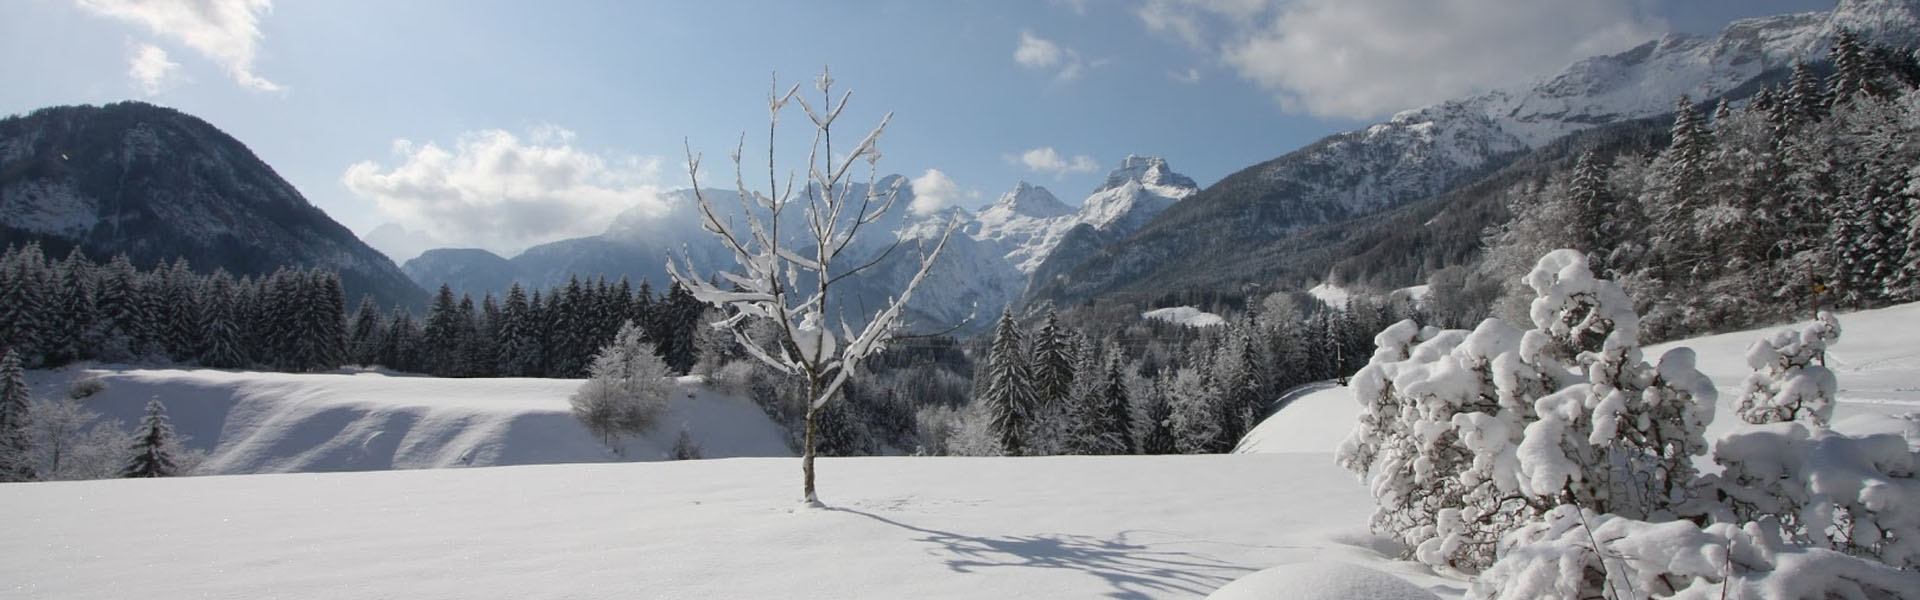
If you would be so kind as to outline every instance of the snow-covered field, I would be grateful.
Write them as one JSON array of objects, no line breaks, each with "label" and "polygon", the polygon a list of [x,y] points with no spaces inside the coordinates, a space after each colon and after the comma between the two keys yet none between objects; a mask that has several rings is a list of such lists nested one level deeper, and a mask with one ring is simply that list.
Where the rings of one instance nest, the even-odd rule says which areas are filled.
[{"label": "snow-covered field", "polygon": [[[295,374],[205,370],[106,369],[35,372],[30,379],[38,398],[59,398],[74,377],[98,376],[106,389],[83,402],[87,408],[130,425],[139,422],[146,401],[160,397],[176,430],[190,438],[188,446],[211,452],[198,474],[230,474],[405,469],[611,461],[616,459],[570,415],[567,400],[582,380],[532,379],[444,379],[365,372]],[[691,377],[680,381],[656,427],[646,435],[625,441],[624,454],[630,459],[655,460],[666,456],[684,425],[707,457],[792,456],[780,429],[752,402],[712,391]]]},{"label": "snow-covered field", "polygon": [[1360,534],[1370,504],[1360,486],[1323,456],[1226,455],[1189,457],[925,458],[822,459],[819,466],[824,510],[798,507],[798,465],[795,459],[753,459],[18,484],[0,486],[0,511],[14,515],[0,544],[0,596],[67,598],[202,598],[1197,598],[1249,572],[1279,564],[1321,560],[1367,565],[1455,595],[1460,583],[1421,575],[1418,568],[1382,558]]},{"label": "snow-covered field", "polygon": [[[1245,597],[1279,588],[1296,598],[1459,598],[1466,584],[1384,556],[1387,547],[1364,531],[1372,502],[1356,479],[1333,464],[1332,449],[1346,435],[1356,407],[1347,387],[1310,388],[1255,431],[1234,456],[822,459],[820,468],[824,510],[798,506],[798,461],[778,458],[12,484],[0,486],[0,513],[14,515],[0,545],[0,597],[109,598],[133,595],[161,598],[764,598],[1176,598],[1206,596]],[[1920,305],[1841,316],[1847,331],[1830,355],[1843,388],[1837,419],[1843,428],[1914,426],[1914,420],[1888,416],[1920,409]],[[397,382],[395,377],[347,375],[352,383],[323,385],[326,406],[361,403],[389,410],[489,414],[494,398],[539,395],[537,382]],[[112,393],[137,395],[142,381],[192,381],[230,396],[269,395],[268,382],[246,374],[129,372],[110,382]],[[1747,371],[1740,357],[1760,331],[1692,340],[1703,368],[1729,396]],[[439,386],[466,386],[467,401],[413,398]]]},{"label": "snow-covered field", "polygon": [[1210,327],[1224,325],[1224,318],[1216,314],[1199,310],[1198,308],[1189,306],[1177,306],[1146,311],[1142,315],[1143,319],[1158,320],[1190,327]]}]

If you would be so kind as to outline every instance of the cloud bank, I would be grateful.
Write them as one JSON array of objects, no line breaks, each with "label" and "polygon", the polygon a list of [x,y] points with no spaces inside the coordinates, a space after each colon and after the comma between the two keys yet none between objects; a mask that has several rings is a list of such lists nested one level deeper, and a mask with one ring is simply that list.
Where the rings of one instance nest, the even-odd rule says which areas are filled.
[{"label": "cloud bank", "polygon": [[602,233],[614,216],[635,206],[665,212],[659,179],[662,160],[655,158],[613,158],[574,147],[575,134],[560,127],[537,127],[524,138],[499,129],[467,132],[450,149],[431,142],[419,144],[404,139],[393,142],[393,153],[399,163],[387,169],[371,160],[350,165],[341,180],[352,193],[371,200],[389,223],[456,247],[479,247],[510,257],[535,244]]},{"label": "cloud bank", "polygon": [[1482,91],[1521,84],[1587,57],[1622,51],[1661,35],[1668,27],[1631,0],[1150,0],[1135,12],[1145,29],[1213,54],[1239,76],[1272,93],[1284,110],[1324,117],[1372,118]]}]

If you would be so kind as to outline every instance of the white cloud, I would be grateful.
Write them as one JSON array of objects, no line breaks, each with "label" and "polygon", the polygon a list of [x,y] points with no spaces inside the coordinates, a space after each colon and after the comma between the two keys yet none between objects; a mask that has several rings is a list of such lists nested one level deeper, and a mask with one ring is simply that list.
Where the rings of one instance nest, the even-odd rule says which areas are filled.
[{"label": "white cloud", "polygon": [[392,150],[401,162],[388,170],[370,160],[350,165],[341,180],[356,195],[369,198],[391,223],[455,246],[484,248],[507,257],[538,243],[601,233],[614,216],[638,205],[665,211],[659,185],[660,159],[610,158],[574,147],[575,133],[555,126],[536,127],[525,140],[501,129],[463,133],[451,151],[433,143],[420,144],[396,139]]},{"label": "white cloud", "polygon": [[1197,84],[1202,78],[1202,73],[1196,68],[1191,67],[1182,72],[1170,72],[1169,75],[1174,81],[1185,84]]},{"label": "white cloud", "polygon": [[1202,47],[1204,34],[1196,5],[1189,3],[1181,3],[1168,0],[1152,0],[1136,8],[1136,15],[1151,32],[1169,35],[1195,48]]},{"label": "white cloud", "polygon": [[956,204],[965,195],[954,181],[943,172],[936,169],[927,169],[923,174],[910,180],[914,199],[908,209],[916,215],[929,215]]},{"label": "white cloud", "polygon": [[1071,173],[1090,173],[1099,170],[1099,165],[1092,157],[1085,155],[1076,155],[1070,158],[1064,158],[1051,146],[1031,149],[1017,155],[1009,155],[1004,158],[1009,164],[1022,167],[1031,172],[1052,174],[1058,177]]},{"label": "white cloud", "polygon": [[252,72],[260,36],[259,21],[261,15],[271,10],[271,0],[200,0],[177,2],[150,0],[74,0],[80,8],[97,15],[142,25],[159,35],[180,43],[222,66],[236,82],[245,87],[260,91],[280,91],[282,87]]},{"label": "white cloud", "polygon": [[170,59],[165,50],[150,44],[141,44],[131,48],[128,74],[135,84],[145,95],[152,96],[160,93],[181,80],[180,65]]},{"label": "white cloud", "polygon": [[1273,93],[1285,110],[1323,116],[1369,118],[1491,89],[1521,84],[1587,57],[1621,51],[1661,35],[1666,23],[1647,14],[1638,0],[1152,0],[1135,12],[1146,29],[1198,47],[1207,40],[1219,40],[1214,51],[1243,78]]},{"label": "white cloud", "polygon": [[1086,64],[1076,50],[1062,46],[1055,42],[1039,37],[1029,30],[1022,30],[1020,41],[1013,54],[1015,62],[1028,69],[1053,72],[1056,79],[1064,81],[1076,79]]}]

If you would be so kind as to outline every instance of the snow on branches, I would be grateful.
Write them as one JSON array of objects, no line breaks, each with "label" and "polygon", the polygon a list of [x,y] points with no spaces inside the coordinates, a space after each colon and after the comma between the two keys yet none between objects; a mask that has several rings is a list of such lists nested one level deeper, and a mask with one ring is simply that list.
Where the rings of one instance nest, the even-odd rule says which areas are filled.
[{"label": "snow on branches", "polygon": [[1841,329],[1833,314],[1822,311],[1813,323],[1799,330],[1784,330],[1754,343],[1747,352],[1747,364],[1756,371],[1745,381],[1737,410],[1744,421],[1757,424],[1791,421],[1803,421],[1817,427],[1825,427],[1830,420],[1837,383],[1834,374],[1822,364],[1827,347],[1839,339]]},{"label": "snow on branches", "polygon": [[[782,373],[803,377],[808,383],[803,491],[807,502],[816,504],[813,471],[816,414],[842,389],[857,362],[884,346],[902,325],[902,310],[929,272],[958,222],[950,222],[931,249],[924,249],[915,275],[856,331],[843,317],[843,307],[832,304],[834,284],[872,267],[896,248],[891,248],[872,261],[849,268],[835,263],[853,244],[863,228],[876,222],[897,204],[898,186],[877,186],[878,141],[891,118],[892,112],[850,148],[834,148],[832,130],[850,101],[851,91],[834,98],[833,79],[825,70],[815,81],[821,104],[811,104],[796,84],[782,93],[776,82],[768,99],[767,191],[761,193],[747,187],[743,157],[745,135],[731,156],[745,230],[730,221],[698,184],[701,156],[688,150],[688,168],[706,232],[713,234],[732,255],[739,271],[719,271],[720,282],[708,281],[687,257],[666,263],[671,277],[701,301],[728,309],[731,315],[712,326],[730,329],[748,355]],[[774,151],[779,118],[790,103],[797,103],[814,128],[802,182],[790,171],[782,182]],[[747,334],[750,319],[773,323],[783,342],[769,352]],[[782,217],[789,210],[802,210],[801,237],[781,233],[780,228],[795,221]],[[851,173],[859,162],[868,164],[864,185],[857,184]],[[837,334],[830,323],[840,320]]]},{"label": "snow on branches", "polygon": [[1671,351],[1657,368],[1643,362],[1637,343],[1637,319],[1619,286],[1593,277],[1583,254],[1563,249],[1544,256],[1525,280],[1539,294],[1530,307],[1535,328],[1523,331],[1497,319],[1488,319],[1471,331],[1422,329],[1408,320],[1381,332],[1373,360],[1354,377],[1355,392],[1362,403],[1361,423],[1340,451],[1341,464],[1363,476],[1379,501],[1373,530],[1400,538],[1417,561],[1473,573],[1493,564],[1500,537],[1564,503],[1636,517],[1671,514],[1691,498],[1692,457],[1707,452],[1701,432],[1712,417],[1713,387],[1694,368],[1690,350]]}]

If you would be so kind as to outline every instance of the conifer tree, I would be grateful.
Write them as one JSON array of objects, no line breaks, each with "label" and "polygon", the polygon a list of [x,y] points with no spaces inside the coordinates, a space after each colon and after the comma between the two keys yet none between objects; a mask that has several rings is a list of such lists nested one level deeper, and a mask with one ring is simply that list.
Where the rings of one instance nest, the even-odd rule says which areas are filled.
[{"label": "conifer tree", "polygon": [[35,464],[32,458],[33,445],[30,389],[26,385],[21,358],[16,350],[8,347],[0,358],[0,482],[32,481],[36,478]]},{"label": "conifer tree", "polygon": [[1611,215],[1614,208],[1613,196],[1608,187],[1608,165],[1593,152],[1589,151],[1582,154],[1578,160],[1568,191],[1576,217],[1571,231],[1576,237],[1565,242],[1586,252],[1595,265],[1612,265],[1611,255],[1621,239],[1633,233],[1619,229],[1620,222]]},{"label": "conifer tree", "polygon": [[988,386],[982,399],[990,415],[989,427],[1002,454],[1008,456],[1020,456],[1026,452],[1026,444],[1022,437],[1037,402],[1037,396],[1019,328],[1010,312],[1004,312],[997,325],[990,351],[988,367]]},{"label": "conifer tree", "polygon": [[377,363],[380,345],[384,335],[383,331],[384,319],[371,295],[365,295],[354,313],[347,335],[347,362],[351,364],[370,366]]},{"label": "conifer tree", "polygon": [[1856,33],[1845,27],[1836,32],[1831,45],[1829,55],[1835,71],[1830,77],[1828,87],[1830,94],[1828,100],[1832,105],[1837,106],[1863,98],[1876,98],[1886,95],[1885,72],[1879,61],[1875,59],[1867,45]]},{"label": "conifer tree", "polygon": [[1177,441],[1172,429],[1173,411],[1165,389],[1160,383],[1151,384],[1150,393],[1144,402],[1143,421],[1137,427],[1141,437],[1141,453],[1151,455],[1173,454],[1179,452]]},{"label": "conifer tree", "polygon": [[91,356],[98,344],[93,291],[95,287],[93,266],[76,246],[61,263],[54,275],[48,301],[53,317],[48,326],[48,356],[50,365],[62,364]]},{"label": "conifer tree", "polygon": [[438,376],[445,376],[451,373],[455,366],[455,360],[459,355],[460,329],[458,307],[450,286],[444,283],[439,289],[430,307],[425,325],[421,333],[421,357],[425,362],[422,366],[425,372]]},{"label": "conifer tree", "polygon": [[101,324],[101,349],[97,356],[108,361],[123,361],[133,359],[139,342],[144,336],[142,329],[149,320],[144,314],[145,305],[136,297],[139,293],[138,274],[125,254],[115,255],[102,274],[97,302]]},{"label": "conifer tree", "polygon": [[202,303],[204,312],[200,321],[203,339],[202,352],[198,359],[203,366],[214,368],[239,368],[247,366],[249,361],[244,345],[244,337],[240,329],[240,321],[236,305],[240,301],[236,296],[236,286],[230,275],[224,270],[216,270],[207,286]]},{"label": "conifer tree", "polygon": [[162,303],[157,314],[162,315],[161,322],[157,323],[160,344],[170,358],[178,362],[196,361],[202,350],[203,336],[200,324],[202,310],[199,304],[199,277],[192,273],[186,260],[182,258],[174,261],[171,266],[156,269],[155,280]]},{"label": "conifer tree", "polygon": [[539,375],[539,369],[542,362],[537,320],[524,289],[516,282],[510,288],[501,311],[499,355],[497,361],[504,377],[534,377]]},{"label": "conifer tree", "polygon": [[156,395],[147,405],[145,416],[136,436],[136,442],[132,449],[133,455],[122,475],[132,478],[170,477],[176,475],[177,464],[169,451],[175,435],[165,413],[165,408]]},{"label": "conifer tree", "polygon": [[39,364],[46,351],[43,338],[50,337],[46,329],[51,311],[46,299],[50,296],[44,258],[37,243],[31,242],[17,250],[9,249],[0,260],[0,345],[11,347],[20,353],[22,362],[29,365]]},{"label": "conifer tree", "polygon": [[1797,128],[1825,117],[1829,103],[1823,86],[1818,77],[1806,62],[1797,62],[1792,68],[1784,100],[1787,117],[1786,121],[1789,128]]},{"label": "conifer tree", "polygon": [[1125,363],[1124,357],[1117,344],[1110,344],[1107,350],[1106,366],[1097,390],[1098,410],[1093,416],[1093,429],[1099,436],[1098,454],[1127,454],[1134,451],[1134,443],[1132,410],[1124,367]]},{"label": "conifer tree", "polygon": [[424,365],[421,357],[422,337],[421,329],[411,313],[400,307],[395,307],[389,316],[385,339],[382,341],[379,363],[390,369],[406,372],[426,372],[428,368]]},{"label": "conifer tree", "polygon": [[1032,343],[1032,357],[1030,363],[1033,373],[1037,407],[1042,410],[1065,406],[1073,383],[1075,357],[1072,353],[1067,333],[1058,323],[1057,313],[1049,309],[1041,328],[1037,332]]}]

